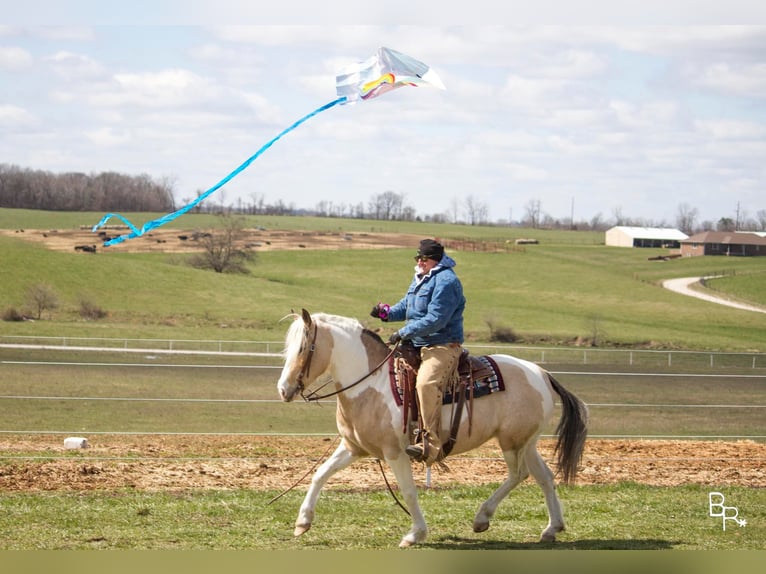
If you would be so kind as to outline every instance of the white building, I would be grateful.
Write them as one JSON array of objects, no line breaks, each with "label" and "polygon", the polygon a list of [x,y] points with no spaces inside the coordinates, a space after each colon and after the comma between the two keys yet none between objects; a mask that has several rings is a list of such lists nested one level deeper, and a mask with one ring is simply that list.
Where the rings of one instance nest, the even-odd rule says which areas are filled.
[{"label": "white building", "polygon": [[670,228],[660,228],[617,226],[610,229],[605,232],[605,242],[607,246],[634,247],[657,247],[680,248],[680,242],[688,238],[686,234],[679,230]]}]

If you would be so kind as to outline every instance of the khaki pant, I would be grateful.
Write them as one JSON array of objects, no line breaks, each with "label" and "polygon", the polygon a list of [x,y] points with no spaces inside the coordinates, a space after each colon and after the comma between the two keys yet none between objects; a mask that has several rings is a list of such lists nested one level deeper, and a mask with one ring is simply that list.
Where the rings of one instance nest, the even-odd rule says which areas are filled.
[{"label": "khaki pant", "polygon": [[421,355],[422,362],[418,371],[416,383],[416,389],[423,425],[423,462],[429,465],[439,458],[442,441],[440,437],[442,401],[443,395],[450,378],[455,370],[463,347],[457,343],[451,343],[446,345],[439,345],[421,348]]}]

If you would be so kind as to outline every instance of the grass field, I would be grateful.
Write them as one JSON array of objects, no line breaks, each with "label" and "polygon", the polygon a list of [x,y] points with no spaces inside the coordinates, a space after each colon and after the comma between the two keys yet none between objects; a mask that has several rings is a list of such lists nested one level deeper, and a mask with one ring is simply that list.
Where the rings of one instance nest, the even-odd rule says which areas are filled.
[{"label": "grass field", "polygon": [[[31,431],[112,432],[335,433],[335,411],[332,400],[324,405],[300,402],[291,406],[278,402],[276,387],[280,363],[279,357],[204,356],[160,355],[151,356],[120,353],[80,352],[0,348],[0,404],[5,408],[0,430],[19,432]],[[765,367],[753,369],[706,368],[702,359],[696,369],[631,365],[599,365],[597,356],[590,365],[546,364],[559,380],[591,406],[591,436],[763,436],[763,409],[751,407],[763,403]],[[710,405],[740,405],[727,408],[706,408]]]},{"label": "grass field", "polygon": [[[741,300],[766,305],[766,258],[699,258],[657,262],[647,258],[662,251],[606,248],[600,234],[535,230],[542,244],[503,253],[459,252],[455,254],[469,300],[466,318],[469,345],[482,345],[489,339],[488,319],[512,328],[529,344],[547,347],[547,365],[564,385],[592,405],[591,435],[688,436],[763,436],[763,366],[717,357],[715,367],[704,351],[765,352],[766,315],[733,310],[667,292],[658,286],[663,278],[729,274],[712,285]],[[22,305],[27,286],[46,281],[60,293],[61,307],[42,321],[0,324],[0,335],[165,339],[281,342],[287,326],[280,318],[301,307],[357,317],[374,328],[382,328],[367,317],[371,303],[398,299],[411,278],[411,249],[261,252],[249,276],[221,275],[194,270],[168,255],[113,252],[96,256],[54,252],[15,238],[0,238],[0,309]],[[274,399],[277,359],[0,349],[0,431],[12,440],[26,432],[50,432],[58,445],[61,434],[156,433],[187,433],[192,453],[204,447],[204,438],[191,433],[335,433],[334,406],[265,402]],[[246,549],[251,550],[394,549],[409,522],[384,491],[337,488],[323,493],[314,529],[296,541],[290,534],[302,493],[295,491],[269,506],[278,490],[224,489],[151,491],[122,488],[104,492],[0,492],[0,549]],[[567,550],[759,550],[766,547],[766,494],[763,489],[713,483],[661,487],[635,481],[561,488],[568,529],[554,546],[535,542],[546,522],[542,496],[537,486],[525,482],[500,507],[489,533],[472,533],[470,519],[493,485],[443,487],[422,493],[432,535],[423,549],[500,550],[552,549]],[[299,218],[252,218],[253,225],[353,232],[396,232],[499,242],[531,234],[530,230]],[[578,337],[585,346],[595,341],[603,347],[700,350],[681,359],[658,355],[614,364],[594,347],[585,362],[563,362],[555,345],[573,346]],[[74,228],[97,221],[102,214],[69,214],[0,210],[0,228]],[[746,528],[726,528],[708,515],[708,491],[725,487],[726,497],[749,522]],[[29,464],[31,469],[63,457],[58,451],[14,450],[11,457],[0,451],[0,473]],[[80,296],[88,295],[110,313],[103,321],[84,321],[76,312]],[[216,226],[215,217],[193,215],[183,219],[190,229]],[[244,456],[239,450],[221,456]],[[153,217],[142,213],[134,221]]]},{"label": "grass field", "polygon": [[[161,254],[131,254],[115,250],[95,256],[57,252],[14,238],[0,238],[0,275],[5,278],[0,295],[0,309],[24,307],[26,290],[33,284],[48,283],[60,294],[60,308],[42,321],[0,324],[5,335],[99,336],[190,339],[281,340],[286,327],[279,321],[293,309],[303,308],[357,317],[376,329],[388,327],[368,318],[369,307],[378,301],[397,301],[411,280],[411,249],[314,251],[310,250],[261,252],[249,275],[223,275],[197,270],[183,264],[178,257]],[[766,314],[739,311],[665,291],[659,286],[663,278],[730,273],[736,274],[722,287],[755,304],[766,304],[766,258],[728,258],[702,257],[662,262],[647,259],[660,250],[608,248],[596,243],[594,234],[536,231],[543,243],[517,251],[494,253],[468,251],[454,253],[468,299],[466,314],[467,339],[472,342],[488,341],[490,324],[512,329],[525,344],[570,345],[577,342],[607,346],[717,350],[763,351],[766,338]],[[409,224],[397,226],[404,232],[498,240],[530,230]],[[370,222],[291,218],[277,218],[271,225],[314,226],[369,226]],[[109,314],[106,319],[85,322],[77,313],[80,298],[87,297]],[[54,215],[22,213],[18,218],[40,226],[55,223]],[[9,210],[0,210],[0,222],[10,223]],[[55,215],[87,220],[89,214]],[[397,229],[395,222],[386,222],[384,227]]]},{"label": "grass field", "polygon": [[[316,525],[298,540],[292,537],[293,524],[302,493],[294,492],[269,505],[276,493],[240,490],[211,492],[132,492],[100,493],[75,496],[59,493],[3,495],[0,519],[0,549],[121,549],[314,550],[393,549],[408,526],[408,517],[394,504],[388,492],[325,491],[319,505]],[[471,530],[471,521],[480,501],[487,498],[494,488],[468,486],[423,492],[421,503],[430,523],[431,537],[420,549],[465,550],[729,550],[762,549],[766,535],[766,510],[763,493],[756,489],[727,487],[727,499],[736,504],[749,523],[743,528],[723,530],[721,521],[708,516],[708,488],[697,486],[670,488],[649,487],[634,483],[616,485],[560,488],[560,493],[568,521],[567,530],[556,543],[538,543],[539,534],[547,520],[540,488],[529,483],[518,487],[500,507],[488,532],[478,535]]]}]

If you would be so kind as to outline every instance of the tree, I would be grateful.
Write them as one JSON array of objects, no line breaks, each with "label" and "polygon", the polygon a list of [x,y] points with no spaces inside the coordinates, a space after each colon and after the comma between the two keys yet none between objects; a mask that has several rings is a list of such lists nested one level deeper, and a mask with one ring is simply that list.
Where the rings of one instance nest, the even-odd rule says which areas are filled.
[{"label": "tree", "polygon": [[223,215],[223,228],[200,235],[200,241],[203,248],[203,252],[191,258],[190,263],[193,267],[201,269],[211,269],[218,273],[249,273],[245,263],[255,260],[255,253],[248,248],[240,246],[238,242],[242,239],[244,223],[242,219]]},{"label": "tree", "polygon": [[380,194],[374,195],[370,203],[370,214],[374,219],[383,220],[387,220],[400,219],[404,201],[404,195],[396,193],[392,191],[387,191]]},{"label": "tree", "polygon": [[27,291],[27,305],[32,308],[36,315],[36,319],[40,320],[44,311],[50,312],[58,308],[59,304],[59,298],[54,288],[50,285],[46,283],[38,283],[29,287]]},{"label": "tree", "polygon": [[538,200],[531,200],[527,203],[525,207],[526,213],[526,223],[531,227],[537,229],[539,226],[541,214],[541,202],[538,198]]},{"label": "tree", "polygon": [[699,213],[697,209],[692,207],[686,203],[681,203],[678,207],[676,218],[676,226],[687,235],[692,235],[696,225],[697,218]]},{"label": "tree", "polygon": [[736,225],[735,221],[731,218],[727,217],[721,217],[717,223],[716,227],[718,231],[736,231]]},{"label": "tree", "polygon": [[464,205],[469,225],[476,225],[485,223],[488,217],[488,208],[486,203],[480,201],[472,195],[470,195],[464,199]]}]

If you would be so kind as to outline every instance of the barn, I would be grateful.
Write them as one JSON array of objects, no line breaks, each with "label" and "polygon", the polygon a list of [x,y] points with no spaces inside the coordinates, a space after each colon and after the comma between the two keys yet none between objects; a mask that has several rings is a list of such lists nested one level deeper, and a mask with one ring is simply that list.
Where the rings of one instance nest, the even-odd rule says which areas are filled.
[{"label": "barn", "polygon": [[605,242],[607,246],[632,247],[652,247],[679,248],[681,241],[687,239],[687,235],[678,229],[668,228],[615,226],[605,232]]},{"label": "barn", "polygon": [[681,254],[685,256],[712,255],[743,256],[766,256],[766,238],[759,233],[747,232],[735,232],[707,231],[692,236],[681,242]]}]

